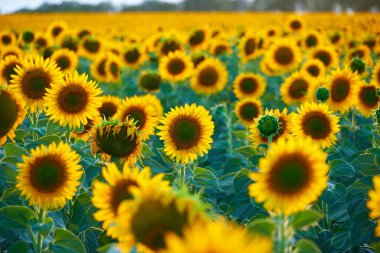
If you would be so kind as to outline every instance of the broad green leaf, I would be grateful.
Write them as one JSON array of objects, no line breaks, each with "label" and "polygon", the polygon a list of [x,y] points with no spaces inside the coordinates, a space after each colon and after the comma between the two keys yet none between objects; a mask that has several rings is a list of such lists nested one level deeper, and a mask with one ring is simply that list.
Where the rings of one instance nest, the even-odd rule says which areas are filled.
[{"label": "broad green leaf", "polygon": [[17,157],[21,157],[23,155],[29,156],[29,152],[25,149],[21,147],[14,143],[7,143],[4,148],[5,156],[6,157],[10,157],[14,156]]},{"label": "broad green leaf", "polygon": [[316,244],[312,241],[308,239],[300,239],[297,243],[297,244],[296,248],[294,252],[297,253],[321,253],[321,251]]},{"label": "broad green leaf", "polygon": [[53,228],[54,225],[54,221],[51,217],[47,217],[44,223],[39,223],[36,221],[32,226],[33,229],[45,237],[47,237]]},{"label": "broad green leaf", "polygon": [[242,147],[236,148],[236,151],[246,157],[249,158],[257,154],[257,153],[256,149],[251,146],[244,146]]},{"label": "broad green leaf", "polygon": [[55,135],[49,135],[42,137],[38,139],[38,141],[39,143],[47,145],[54,142],[57,144],[61,142],[61,140],[59,136]]},{"label": "broad green leaf", "polygon": [[173,163],[172,159],[165,154],[164,148],[157,148],[157,149],[159,153],[162,158],[166,163],[173,164]]},{"label": "broad green leaf", "polygon": [[30,252],[31,248],[31,245],[24,241],[18,241],[14,243],[7,249],[6,253],[26,253]]},{"label": "broad green leaf", "polygon": [[274,221],[269,218],[257,218],[250,222],[247,226],[248,231],[255,234],[259,234],[268,237],[272,237],[275,231],[275,229],[276,225],[275,225]]},{"label": "broad green leaf", "polygon": [[243,130],[235,130],[237,131],[232,131],[232,134],[237,138],[244,141],[245,140],[247,139],[247,131]]},{"label": "broad green leaf", "polygon": [[305,227],[309,226],[319,221],[324,215],[321,213],[315,210],[309,209],[311,210],[305,210],[297,213],[290,217],[289,224],[289,225],[295,229],[301,229]]},{"label": "broad green leaf", "polygon": [[34,219],[36,219],[35,213],[30,209],[28,207],[18,206],[6,206],[2,208],[0,208],[0,225],[4,228],[8,228],[14,230],[20,230],[27,229],[29,226],[29,222]]},{"label": "broad green leaf", "polygon": [[143,143],[142,146],[142,154],[144,157],[148,157],[155,156],[155,154],[154,153],[146,143]]},{"label": "broad green leaf", "polygon": [[15,132],[15,140],[20,142],[24,143],[24,140],[26,136],[27,135],[25,131],[21,129],[16,129]]},{"label": "broad green leaf", "polygon": [[355,171],[352,165],[348,162],[344,160],[336,159],[338,160],[333,160],[329,163],[330,167],[330,173],[329,175],[333,177],[343,177],[341,176],[347,177],[351,177],[355,176]]},{"label": "broad green leaf", "polygon": [[214,187],[219,185],[218,180],[215,174],[209,169],[204,168],[196,167],[194,171],[194,177],[192,181],[192,184],[199,187]]},{"label": "broad green leaf", "polygon": [[83,244],[79,238],[71,232],[67,230],[59,228],[54,231],[53,241],[49,246],[49,252],[54,253],[86,253],[85,248]]}]

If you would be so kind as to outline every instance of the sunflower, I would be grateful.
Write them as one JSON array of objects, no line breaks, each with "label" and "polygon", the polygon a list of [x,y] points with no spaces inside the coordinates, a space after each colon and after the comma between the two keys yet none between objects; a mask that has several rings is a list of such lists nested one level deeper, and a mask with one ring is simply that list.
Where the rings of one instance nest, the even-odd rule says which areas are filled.
[{"label": "sunflower", "polygon": [[99,112],[102,118],[109,119],[114,117],[115,116],[122,101],[119,97],[110,95],[106,95],[106,96],[101,97],[101,105],[98,109]]},{"label": "sunflower", "polygon": [[308,61],[302,66],[301,72],[302,71],[307,74],[314,78],[316,78],[324,76],[325,74],[326,69],[325,66],[320,60],[316,59],[312,59]]},{"label": "sunflower", "polygon": [[372,71],[371,81],[379,88],[380,88],[380,60],[375,66]]},{"label": "sunflower", "polygon": [[54,51],[52,55],[51,56],[51,60],[52,60],[57,63],[57,64],[61,71],[65,74],[71,73],[75,71],[77,67],[78,63],[78,57],[76,53],[70,50],[66,49],[59,49],[55,51]]},{"label": "sunflower", "polygon": [[10,84],[11,78],[12,80],[12,75],[15,75],[16,73],[15,68],[16,70],[16,67],[21,65],[21,60],[15,56],[14,55],[10,55],[6,57],[4,58],[6,59],[0,60],[0,86],[3,82],[4,83]]},{"label": "sunflower", "polygon": [[249,193],[251,197],[254,197],[257,202],[264,202],[264,206],[267,210],[282,214],[289,215],[305,209],[311,203],[317,200],[320,195],[327,186],[328,179],[327,175],[329,166],[325,163],[327,156],[320,148],[319,145],[306,137],[302,142],[292,139],[288,139],[288,141],[281,140],[272,144],[265,158],[259,159],[259,172],[254,172],[249,175],[254,182],[249,187]]},{"label": "sunflower", "polygon": [[130,68],[135,69],[139,68],[140,65],[145,61],[146,57],[143,52],[142,48],[135,44],[131,44],[126,47],[122,54],[122,57],[124,65]]},{"label": "sunflower", "polygon": [[188,78],[191,74],[193,70],[193,65],[191,59],[185,52],[179,51],[174,51],[176,52],[171,52],[166,56],[161,59],[159,65],[159,72],[162,78],[170,81],[171,82],[175,82],[182,81]]},{"label": "sunflower", "polygon": [[207,48],[211,35],[209,29],[205,28],[200,28],[202,29],[196,29],[189,34],[188,40],[187,40],[191,50],[203,50]]},{"label": "sunflower", "polygon": [[309,93],[313,84],[313,79],[308,75],[306,75],[301,72],[294,72],[292,75],[286,78],[284,83],[281,85],[280,89],[280,93],[283,101],[288,105],[290,105],[296,103],[304,103],[309,97]]},{"label": "sunflower", "polygon": [[0,47],[6,47],[11,46],[16,44],[17,42],[15,35],[10,31],[6,30],[1,32],[0,33]]},{"label": "sunflower", "polygon": [[[208,221],[205,223],[198,222],[186,228],[185,228],[182,238],[174,234],[171,234],[166,237],[167,247],[162,253],[205,253],[209,252],[216,253],[233,253],[231,252],[248,253],[256,252],[265,253],[269,253],[273,252],[273,243],[271,239],[260,235],[249,235],[244,228],[238,226],[233,224],[230,224],[226,221],[220,219],[216,221]],[[224,240],[224,238],[228,238],[228,240]]]},{"label": "sunflower", "polygon": [[237,98],[252,97],[258,98],[262,96],[265,91],[266,87],[266,81],[261,75],[249,73],[241,73],[235,78],[233,86],[233,91],[235,95]]},{"label": "sunflower", "polygon": [[337,52],[336,54],[335,48],[331,46],[322,45],[316,47],[311,51],[309,59],[317,59],[319,60],[325,65],[326,69],[337,66],[338,64],[339,58]]},{"label": "sunflower", "polygon": [[16,75],[12,75],[12,79],[11,81],[10,88],[20,95],[22,99],[26,102],[26,105],[32,113],[39,109],[44,109],[46,105],[43,99],[47,92],[47,89],[51,88],[52,83],[56,83],[61,82],[62,78],[62,74],[57,66],[54,62],[48,60],[44,60],[42,57],[38,56],[34,58],[26,58],[22,61],[22,65],[17,66],[16,70]]},{"label": "sunflower", "polygon": [[136,187],[130,189],[135,199],[123,201],[119,206],[115,225],[112,229],[119,241],[119,245],[123,252],[129,252],[137,244],[138,252],[158,252],[166,248],[165,237],[169,234],[183,235],[184,228],[195,222],[205,220],[205,216],[203,212],[204,208],[198,199],[185,193],[169,192],[152,184],[138,188]]},{"label": "sunflower", "polygon": [[108,78],[106,70],[106,65],[108,58],[108,54],[101,54],[95,58],[90,65],[90,70],[91,76],[95,79],[100,82],[107,82],[108,80]]},{"label": "sunflower", "polygon": [[338,46],[342,44],[343,42],[343,36],[340,31],[335,31],[329,35],[329,39],[332,44],[336,46]]},{"label": "sunflower", "polygon": [[[373,181],[374,189],[369,191],[368,194],[369,198],[367,201],[367,206],[370,211],[369,213],[369,217],[373,219],[380,219],[380,176],[375,176],[374,178],[373,176]],[[379,220],[377,220],[377,226],[375,232],[376,237],[380,237],[380,225]]]},{"label": "sunflower", "polygon": [[110,53],[107,60],[105,64],[105,70],[108,82],[116,83],[120,83],[121,77],[121,71],[122,63],[118,56],[112,53]]},{"label": "sunflower", "polygon": [[35,49],[40,50],[41,50],[51,45],[52,43],[50,37],[46,36],[46,34],[41,32],[37,32],[35,36],[34,44],[33,45]]},{"label": "sunflower", "polygon": [[164,143],[164,150],[167,155],[176,161],[176,163],[190,163],[197,159],[197,155],[202,156],[211,148],[211,144],[213,141],[211,137],[214,131],[214,123],[208,111],[202,106],[198,106],[194,104],[190,105],[187,104],[184,106],[172,108],[170,112],[166,113],[165,117],[161,120],[161,125],[157,127],[159,131],[157,134]]},{"label": "sunflower", "polygon": [[83,125],[83,129],[75,129],[71,132],[70,137],[71,138],[76,139],[80,139],[86,141],[88,141],[91,135],[92,131],[95,126],[100,124],[102,123],[102,119],[100,115],[99,114],[91,119],[87,119],[87,124]]},{"label": "sunflower", "polygon": [[297,113],[293,115],[292,126],[293,135],[299,140],[303,140],[309,137],[315,142],[319,144],[322,148],[326,148],[330,147],[335,144],[336,140],[337,140],[336,135],[340,130],[339,121],[339,117],[334,115],[327,105],[323,103],[307,103],[301,106]]},{"label": "sunflower", "polygon": [[63,49],[67,49],[76,52],[78,51],[79,41],[74,33],[70,32],[66,32],[60,36],[57,42],[57,44]]},{"label": "sunflower", "polygon": [[55,40],[66,31],[68,30],[68,27],[66,23],[62,21],[54,21],[48,26],[47,30],[47,34],[54,40]]},{"label": "sunflower", "polygon": [[251,98],[247,97],[249,98],[244,98],[236,102],[235,107],[235,112],[240,121],[247,127],[253,123],[256,117],[257,118],[263,111],[261,101],[255,98]]},{"label": "sunflower", "polygon": [[291,32],[297,32],[302,31],[305,25],[304,26],[304,22],[301,16],[297,15],[292,15],[287,18],[286,23],[287,30]]},{"label": "sunflower", "polygon": [[343,69],[339,69],[335,70],[329,75],[329,79],[326,86],[330,92],[330,96],[327,103],[331,109],[341,111],[342,113],[349,109],[352,105],[353,101],[355,87],[359,84],[359,77],[355,74],[348,68]]},{"label": "sunflower", "polygon": [[141,171],[136,167],[131,167],[126,164],[125,163],[121,172],[114,163],[112,163],[102,169],[102,174],[106,182],[95,181],[93,184],[93,197],[92,201],[95,207],[99,209],[94,215],[95,220],[103,222],[103,229],[107,230],[108,235],[115,237],[112,227],[116,217],[118,208],[123,201],[133,199],[131,188],[136,187],[140,187],[147,184],[152,184],[164,191],[169,191],[170,189],[169,182],[163,180],[164,174],[159,174],[153,177],[151,176],[150,167],[144,167]]},{"label": "sunflower", "polygon": [[287,73],[297,68],[300,63],[302,59],[300,50],[294,41],[289,39],[280,39],[275,42],[271,45],[269,47],[264,56],[264,61],[267,61],[268,65],[276,72],[283,73]]},{"label": "sunflower", "polygon": [[268,137],[265,136],[261,134],[259,129],[258,126],[261,118],[266,115],[272,115],[278,118],[280,128],[277,134],[275,134],[272,138],[272,142],[275,142],[281,139],[288,139],[291,135],[291,129],[292,115],[294,114],[288,114],[288,112],[286,108],[285,108],[281,111],[278,109],[266,111],[265,113],[256,118],[255,117],[254,123],[249,126],[249,133],[250,133],[249,137],[251,142],[254,147],[258,147],[261,144],[268,144],[269,142]]},{"label": "sunflower", "polygon": [[353,58],[358,58],[362,59],[365,63],[366,65],[371,66],[373,65],[373,59],[372,61],[371,51],[367,46],[363,45],[359,45],[349,50],[346,55],[347,59],[346,62],[350,62]]},{"label": "sunflower", "polygon": [[323,38],[321,34],[317,31],[314,30],[314,31],[307,32],[304,36],[302,41],[303,45],[306,49],[308,49],[316,47],[322,43],[323,43]]},{"label": "sunflower", "polygon": [[141,88],[145,91],[150,92],[154,92],[159,91],[162,81],[160,74],[154,71],[142,71],[139,76],[138,80],[138,84],[140,88]]},{"label": "sunflower", "polygon": [[360,81],[358,85],[355,86],[355,96],[354,103],[356,107],[363,116],[369,117],[373,112],[373,111],[377,109],[380,101],[379,97],[377,93],[376,85],[372,83],[368,84],[364,81]]},{"label": "sunflower", "polygon": [[62,208],[65,205],[67,200],[71,200],[78,188],[83,171],[80,163],[80,156],[74,151],[72,151],[69,144],[60,142],[58,145],[52,142],[48,147],[42,145],[30,151],[31,157],[23,156],[23,163],[18,164],[19,171],[17,178],[18,182],[16,186],[29,201],[30,206],[35,204],[46,210]]},{"label": "sunflower", "polygon": [[8,46],[10,47],[1,48],[1,59],[4,59],[8,56],[12,55],[18,58],[18,59],[22,59],[22,58],[24,54],[22,50],[19,47],[15,46]]},{"label": "sunflower", "polygon": [[215,56],[220,56],[226,54],[230,54],[232,50],[228,41],[223,39],[214,39],[210,44],[210,52]]},{"label": "sunflower", "polygon": [[17,127],[22,123],[26,115],[25,105],[22,99],[18,97],[17,93],[12,92],[8,89],[0,89],[0,108],[2,108],[0,111],[0,146],[4,144],[9,136],[12,141],[15,136],[14,132]]},{"label": "sunflower", "polygon": [[141,137],[143,141],[149,139],[150,136],[154,134],[154,130],[158,123],[157,110],[150,102],[146,97],[142,96],[135,96],[131,97],[127,97],[122,103],[119,107],[117,114],[114,116],[122,122],[128,117],[132,118],[136,121],[136,125],[141,132]]},{"label": "sunflower", "polygon": [[78,54],[89,59],[94,59],[101,51],[102,53],[103,45],[103,44],[101,40],[91,36],[89,36],[84,38],[79,46],[78,52],[80,53]]},{"label": "sunflower", "polygon": [[241,38],[238,46],[239,52],[239,56],[242,63],[247,63],[248,61],[253,59],[257,57],[258,56],[257,39],[253,34],[248,33],[242,38]]},{"label": "sunflower", "polygon": [[136,123],[131,119],[127,118],[124,122],[121,123],[113,120],[109,121],[104,121],[99,125],[95,125],[92,130],[90,137],[91,147],[91,151],[94,155],[101,151],[101,157],[106,161],[110,161],[112,157],[120,159],[126,163],[131,166],[135,164],[137,160],[141,157],[141,152],[142,148],[141,137],[140,133],[137,130]]},{"label": "sunflower", "polygon": [[167,56],[170,52],[180,51],[184,51],[183,45],[182,41],[178,38],[178,35],[171,35],[168,37],[162,37],[158,42],[158,44],[156,48],[156,52],[159,57]]},{"label": "sunflower", "polygon": [[190,82],[191,86],[195,92],[203,94],[214,94],[219,92],[223,90],[227,83],[228,79],[228,72],[224,64],[220,60],[213,58],[208,58],[198,65],[194,71],[191,78]]},{"label": "sunflower", "polygon": [[68,126],[72,129],[88,124],[87,119],[91,119],[98,115],[98,109],[101,105],[101,101],[99,96],[102,92],[95,82],[86,80],[88,79],[86,74],[79,75],[76,71],[72,74],[67,74],[61,82],[53,83],[52,87],[48,89],[44,98],[47,107],[46,114],[50,119],[64,127]]},{"label": "sunflower", "polygon": [[147,103],[151,105],[155,109],[157,117],[159,120],[164,114],[164,109],[160,99],[154,95],[152,94],[148,94],[141,96],[148,101]]}]

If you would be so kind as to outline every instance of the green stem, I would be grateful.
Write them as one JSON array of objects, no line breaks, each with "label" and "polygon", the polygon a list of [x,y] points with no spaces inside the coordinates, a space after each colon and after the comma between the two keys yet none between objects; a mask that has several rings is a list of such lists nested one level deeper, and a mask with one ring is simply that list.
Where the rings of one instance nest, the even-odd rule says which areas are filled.
[{"label": "green stem", "polygon": [[232,126],[231,117],[229,113],[227,104],[224,103],[223,105],[225,113],[226,127],[228,131],[227,132],[227,145],[228,153],[232,153],[233,149],[232,151],[232,130],[231,132]]},{"label": "green stem", "polygon": [[288,239],[285,232],[286,230],[286,219],[283,215],[279,215],[277,221],[276,242],[276,253],[286,253],[287,251],[287,243]]},{"label": "green stem", "polygon": [[[43,251],[43,242],[44,238],[42,234],[41,233],[37,233],[38,237],[37,238],[37,245],[35,245],[35,252],[38,253],[42,253]],[[36,208],[35,210],[37,211],[38,223],[44,223],[46,218],[46,214],[47,214],[45,210],[41,208]]]},{"label": "green stem", "polygon": [[323,225],[323,228],[327,230],[328,228],[328,207],[326,202],[324,201],[322,201],[322,212],[324,215],[324,217],[322,221]]}]

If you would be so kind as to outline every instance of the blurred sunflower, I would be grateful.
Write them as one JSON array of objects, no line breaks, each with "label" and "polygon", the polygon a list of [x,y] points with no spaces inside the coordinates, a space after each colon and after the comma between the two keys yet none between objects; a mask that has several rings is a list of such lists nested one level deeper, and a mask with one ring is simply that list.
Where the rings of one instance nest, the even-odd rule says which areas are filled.
[{"label": "blurred sunflower", "polygon": [[266,87],[266,81],[261,75],[249,73],[240,73],[235,79],[233,85],[233,91],[234,93],[237,98],[252,97],[259,98],[264,94]]},{"label": "blurred sunflower", "polygon": [[368,85],[365,81],[361,81],[354,87],[355,91],[355,95],[354,102],[356,109],[358,109],[360,113],[366,117],[369,117],[378,107],[380,100],[380,99],[377,93],[377,89],[376,85],[372,83]]},{"label": "blurred sunflower", "polygon": [[159,40],[157,44],[158,44],[156,48],[156,52],[159,57],[167,56],[170,52],[181,51],[183,51],[184,50],[182,41],[178,38],[178,35],[171,35],[168,37],[164,37]]},{"label": "blurred sunflower", "polygon": [[375,235],[380,238],[380,224],[378,219],[380,218],[380,176],[375,176],[374,178],[373,176],[373,181],[374,189],[369,191],[368,194],[369,198],[367,201],[367,206],[370,211],[369,216],[369,217],[373,219],[377,219],[377,225],[375,231]]},{"label": "blurred sunflower", "polygon": [[339,59],[338,55],[335,50],[334,47],[330,46],[323,45],[316,47],[310,52],[309,60],[310,59],[317,59],[319,60],[325,65],[326,69],[326,70],[332,67],[334,67],[338,65]]},{"label": "blurred sunflower", "polygon": [[37,57],[24,59],[21,66],[19,65],[15,70],[17,74],[12,76],[11,84],[8,86],[18,94],[20,94],[21,98],[25,101],[28,108],[32,113],[39,109],[44,109],[46,106],[45,102],[43,98],[47,93],[47,89],[49,89],[53,83],[58,83],[62,81],[62,74],[56,64],[48,59],[49,60],[44,60],[42,57],[38,56]]},{"label": "blurred sunflower", "polygon": [[14,130],[22,123],[26,115],[26,112],[24,102],[21,98],[18,97],[17,93],[12,92],[8,89],[0,89],[0,109],[1,107],[0,114],[0,146],[4,144],[8,136],[12,141],[15,136]]},{"label": "blurred sunflower", "polygon": [[309,136],[314,142],[319,144],[322,148],[326,148],[330,147],[335,144],[336,140],[337,140],[336,135],[340,130],[339,121],[339,117],[334,115],[327,105],[323,103],[316,103],[312,102],[301,105],[301,108],[298,109],[298,113],[293,115],[292,126],[292,131],[296,139],[303,140]]},{"label": "blurred sunflower", "polygon": [[205,27],[202,28],[193,30],[190,34],[187,40],[191,50],[203,50],[207,48],[210,40],[211,35],[209,29],[208,29]]},{"label": "blurred sunflower", "polygon": [[192,73],[193,69],[193,65],[191,59],[185,52],[179,51],[169,52],[167,56],[163,57],[160,61],[159,66],[159,70],[160,76],[164,79],[168,80],[171,82],[175,82],[182,81],[188,78]]},{"label": "blurred sunflower", "polygon": [[297,68],[301,61],[302,57],[300,50],[292,39],[282,39],[278,40],[271,45],[266,52],[263,60],[267,62],[274,71],[282,73],[287,73]]},{"label": "blurred sunflower", "polygon": [[90,72],[91,76],[99,82],[107,82],[108,80],[107,72],[106,71],[106,65],[108,58],[108,54],[100,54],[91,62],[90,67]]},{"label": "blurred sunflower", "polygon": [[247,63],[248,61],[253,59],[257,57],[258,55],[257,50],[258,52],[257,43],[257,37],[249,33],[248,33],[243,37],[241,38],[238,46],[239,52],[239,56],[242,63]]},{"label": "blurred sunflower", "polygon": [[35,38],[33,46],[36,50],[42,50],[47,47],[51,45],[52,43],[51,38],[44,33],[40,32],[37,32],[35,36]]},{"label": "blurred sunflower", "polygon": [[307,61],[302,67],[301,72],[302,70],[305,74],[306,73],[312,77],[315,78],[321,77],[325,75],[325,70],[326,72],[325,66],[320,60],[316,59],[314,59]]},{"label": "blurred sunflower", "polygon": [[164,114],[164,109],[160,99],[154,95],[152,94],[147,94],[142,96],[147,100],[148,100],[148,104],[152,105],[156,112],[157,118],[160,119]]},{"label": "blurred sunflower", "polygon": [[90,137],[91,147],[91,153],[96,154],[100,152],[103,159],[109,162],[112,158],[116,158],[120,159],[128,165],[133,166],[136,162],[141,156],[142,145],[141,140],[140,134],[137,130],[136,123],[131,119],[127,118],[124,122],[120,123],[116,121],[103,121],[102,124],[96,125],[93,127],[92,132]]},{"label": "blurred sunflower", "polygon": [[99,112],[101,117],[107,119],[109,119],[115,116],[122,101],[119,97],[110,95],[106,95],[101,97],[101,105],[98,109]]},{"label": "blurred sunflower", "polygon": [[380,60],[375,66],[372,71],[371,81],[379,88],[380,88]]},{"label": "blurred sunflower", "polygon": [[155,127],[157,126],[158,122],[157,112],[155,108],[146,97],[142,96],[135,96],[131,97],[127,97],[122,103],[119,107],[117,114],[114,116],[122,122],[128,118],[128,117],[136,121],[136,125],[141,133],[141,138],[143,141],[149,139],[150,136],[154,134]]},{"label": "blurred sunflower", "polygon": [[211,148],[211,144],[213,141],[211,137],[214,131],[214,123],[208,111],[202,106],[198,106],[194,104],[190,105],[186,104],[185,106],[172,108],[170,112],[166,113],[165,117],[161,120],[161,125],[157,127],[159,131],[157,134],[164,143],[165,148],[164,151],[170,157],[175,160],[176,163],[190,163],[197,159],[197,155],[202,156]]},{"label": "blurred sunflower", "polygon": [[68,28],[67,24],[63,21],[55,21],[48,25],[47,32],[48,36],[49,36],[54,40],[55,40],[61,35],[68,30]]},{"label": "blurred sunflower", "polygon": [[263,111],[261,101],[255,98],[251,98],[247,97],[249,98],[244,98],[236,102],[235,107],[235,112],[240,121],[247,127],[251,125],[254,121]]},{"label": "blurred sunflower", "polygon": [[136,44],[132,44],[130,45],[129,45],[124,49],[122,53],[122,57],[124,65],[130,68],[135,69],[139,68],[140,65],[144,62],[146,57],[145,56],[143,53],[142,49],[137,45]]},{"label": "blurred sunflower", "polygon": [[6,47],[11,46],[16,44],[17,42],[16,36],[10,31],[6,30],[0,32],[0,47]]},{"label": "blurred sunflower", "polygon": [[228,79],[228,72],[224,64],[220,60],[212,58],[207,58],[203,62],[199,64],[193,72],[190,82],[191,86],[195,92],[203,94],[214,94],[219,92],[223,90],[227,83]]},{"label": "blurred sunflower", "polygon": [[46,114],[50,119],[64,127],[68,125],[72,129],[87,124],[87,119],[91,119],[98,115],[98,109],[101,105],[101,100],[99,96],[102,92],[101,90],[94,81],[87,81],[88,78],[86,74],[79,75],[76,71],[74,73],[66,75],[63,80],[53,83],[52,87],[46,90],[46,94],[44,97],[45,103],[47,107]]},{"label": "blurred sunflower", "polygon": [[348,68],[340,69],[335,70],[329,75],[329,79],[326,86],[330,92],[330,95],[327,103],[331,109],[339,111],[343,113],[349,109],[352,105],[355,92],[354,93],[355,88],[359,83],[359,77],[355,74]]},{"label": "blurred sunflower", "polygon": [[29,201],[29,205],[38,205],[43,209],[57,209],[61,208],[65,205],[67,200],[71,200],[74,196],[80,183],[80,179],[83,173],[80,163],[80,156],[74,151],[72,151],[69,144],[60,142],[58,145],[56,143],[52,143],[47,147],[43,145],[31,150],[30,157],[22,156],[23,163],[18,164],[19,171],[17,177],[18,182],[16,186],[20,191]]},{"label": "blurred sunflower", "polygon": [[194,67],[195,68],[201,63],[205,60],[206,60],[208,56],[203,52],[195,52],[191,54],[191,59],[193,63]]},{"label": "blurred sunflower", "polygon": [[17,66],[20,66],[21,64],[21,60],[15,56],[14,55],[10,55],[6,57],[4,58],[6,59],[0,60],[0,85],[4,83],[9,84],[12,78],[12,75],[16,75],[17,74],[15,70]]},{"label": "blurred sunflower", "polygon": [[105,64],[105,70],[107,78],[107,82],[116,83],[120,83],[121,79],[121,73],[122,63],[118,56],[117,56],[114,54],[110,53]]},{"label": "blurred sunflower", "polygon": [[74,129],[71,133],[70,138],[79,139],[81,139],[85,141],[88,141],[90,137],[94,127],[102,123],[102,119],[100,115],[98,114],[99,115],[95,116],[91,119],[87,119],[87,125],[86,123],[83,127],[83,129]]},{"label": "blurred sunflower", "polygon": [[288,17],[286,21],[286,27],[288,31],[293,32],[299,32],[303,30],[305,26],[302,17],[299,15],[292,15]]},{"label": "blurred sunflower", "polygon": [[52,55],[51,56],[51,60],[57,63],[57,65],[64,74],[72,73],[76,70],[78,63],[78,57],[76,53],[70,50],[66,49],[59,49],[55,51],[54,51]]},{"label": "blurred sunflower", "polygon": [[162,79],[159,73],[152,71],[142,71],[138,79],[138,83],[139,87],[148,92],[154,92],[159,91],[162,81]]},{"label": "blurred sunflower", "polygon": [[352,59],[357,58],[362,59],[368,66],[372,66],[373,62],[371,54],[371,51],[367,46],[363,45],[359,45],[349,50],[346,55],[347,59],[346,62],[350,62]]},{"label": "blurred sunflower", "polygon": [[1,48],[0,52],[1,57],[0,59],[5,59],[7,56],[11,56],[12,55],[16,57],[21,60],[22,59],[23,59],[24,52],[18,47],[16,46],[8,46],[10,47]]},{"label": "blurred sunflower", "polygon": [[224,39],[215,39],[210,43],[210,47],[209,51],[215,56],[219,56],[227,54],[230,54],[232,51],[230,45],[228,41]]},{"label": "blurred sunflower", "polygon": [[304,73],[297,71],[298,72],[293,72],[293,74],[285,79],[285,82],[281,85],[280,90],[280,94],[283,101],[288,105],[290,105],[298,103],[303,103],[307,101],[308,100],[311,88],[313,85],[313,80],[309,75],[305,75]]},{"label": "blurred sunflower", "polygon": [[259,172],[253,172],[249,175],[254,182],[249,187],[249,193],[251,197],[254,197],[257,202],[264,203],[264,207],[269,211],[273,211],[279,214],[290,215],[305,209],[308,205],[317,200],[323,191],[327,186],[328,179],[327,175],[329,167],[325,162],[327,157],[325,153],[321,151],[320,146],[310,139],[306,138],[302,142],[292,139],[288,139],[288,141],[281,140],[272,144],[267,153],[266,157],[259,160]]},{"label": "blurred sunflower", "polygon": [[98,221],[103,222],[102,228],[108,231],[106,233],[115,239],[115,234],[112,228],[116,218],[118,209],[120,205],[123,201],[133,199],[133,195],[130,188],[136,187],[140,187],[147,184],[154,184],[155,186],[163,191],[169,191],[170,189],[169,182],[163,180],[164,174],[159,174],[153,177],[151,176],[150,167],[145,167],[141,170],[137,167],[131,167],[125,163],[121,172],[114,163],[112,163],[102,169],[102,174],[106,182],[102,182],[97,180],[93,182],[93,197],[92,201],[95,207],[99,209],[98,211],[94,213],[94,218]]},{"label": "blurred sunflower", "polygon": [[308,31],[308,32],[304,34],[302,43],[305,48],[308,49],[316,47],[321,44],[323,43],[323,38],[320,32],[319,32],[315,30],[311,30],[313,31]]},{"label": "blurred sunflower", "polygon": [[97,37],[92,37],[88,36],[90,37],[85,37],[79,46],[78,52],[80,56],[81,56],[85,57],[89,59],[94,59],[101,51],[102,53],[103,46],[104,46],[101,40],[96,38]]}]

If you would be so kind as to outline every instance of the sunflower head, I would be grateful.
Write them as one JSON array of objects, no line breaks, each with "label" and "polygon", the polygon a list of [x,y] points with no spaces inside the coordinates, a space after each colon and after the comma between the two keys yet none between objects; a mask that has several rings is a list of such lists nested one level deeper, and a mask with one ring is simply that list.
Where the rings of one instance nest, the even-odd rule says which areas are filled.
[{"label": "sunflower head", "polygon": [[72,199],[80,183],[79,179],[81,178],[83,172],[79,163],[80,159],[79,155],[74,151],[72,151],[69,145],[62,142],[58,144],[53,143],[46,147],[43,145],[31,150],[31,157],[23,156],[23,163],[18,164],[19,169],[19,173],[17,177],[18,182],[16,186],[29,201],[30,205],[36,204],[45,209],[55,209],[63,207],[67,201]]},{"label": "sunflower head", "polygon": [[138,81],[138,85],[144,90],[150,92],[155,92],[159,90],[161,85],[162,79],[159,73],[152,71],[143,71],[140,75]]},{"label": "sunflower head", "polygon": [[244,125],[248,127],[248,126],[252,124],[257,117],[262,113],[262,105],[260,101],[260,100],[253,98],[243,98],[243,99],[236,102],[235,107],[235,112],[238,117]]},{"label": "sunflower head", "polygon": [[317,87],[316,94],[316,99],[321,102],[326,102],[329,97],[329,90],[327,88],[323,87],[319,87],[318,89]]},{"label": "sunflower head", "polygon": [[376,108],[378,108],[378,103],[379,105],[380,99],[378,93],[378,89],[377,89],[375,84],[372,83],[368,84],[364,81],[361,81],[358,86],[355,87],[355,105],[356,107],[364,116],[369,117]]},{"label": "sunflower head", "polygon": [[274,136],[279,133],[280,127],[280,123],[278,117],[269,114],[265,114],[258,119],[258,123],[257,127],[259,131],[261,136],[267,137],[268,139],[273,137]]},{"label": "sunflower head", "polygon": [[259,75],[253,74],[248,74],[242,73],[237,76],[234,82],[234,90],[233,88],[234,93],[237,98],[250,97],[254,97],[259,98],[265,91],[266,86],[266,82],[264,78]]},{"label": "sunflower head", "polygon": [[116,115],[116,114],[121,103],[121,99],[119,97],[115,96],[107,95],[108,96],[103,96],[101,99],[101,105],[98,109],[99,112],[102,118],[109,119]]},{"label": "sunflower head", "polygon": [[176,52],[171,52],[166,56],[162,58],[159,64],[159,72],[163,79],[168,80],[172,82],[183,81],[191,75],[193,69],[193,65],[189,56],[185,52],[179,51],[174,51]]},{"label": "sunflower head", "polygon": [[21,60],[19,60],[16,56],[12,55],[5,57],[5,59],[1,60],[0,63],[0,84],[4,82],[9,84],[11,83],[12,75],[13,75],[17,74],[15,69],[20,65],[21,65]]}]

